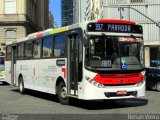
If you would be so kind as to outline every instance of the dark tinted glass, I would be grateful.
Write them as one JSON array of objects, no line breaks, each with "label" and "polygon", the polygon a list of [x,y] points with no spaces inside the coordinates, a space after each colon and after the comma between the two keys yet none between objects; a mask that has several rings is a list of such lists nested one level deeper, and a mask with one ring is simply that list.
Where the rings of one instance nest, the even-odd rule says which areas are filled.
[{"label": "dark tinted glass", "polygon": [[65,36],[66,35],[63,34],[59,35],[55,37],[54,48],[54,56],[57,57],[64,57],[65,55],[66,49],[66,45]]},{"label": "dark tinted glass", "polygon": [[25,43],[25,59],[29,59],[32,58],[32,42],[29,42]]},{"label": "dark tinted glass", "polygon": [[37,40],[33,42],[33,58],[40,58],[41,54],[41,48],[42,42],[41,41],[43,40]]},{"label": "dark tinted glass", "polygon": [[10,46],[7,46],[7,51],[5,52],[7,52],[6,56],[7,54],[6,59],[8,61],[12,60],[11,59],[11,50],[12,50]]},{"label": "dark tinted glass", "polygon": [[23,59],[24,55],[24,44],[19,44],[18,47],[18,59]]},{"label": "dark tinted glass", "polygon": [[50,37],[44,38],[43,41],[43,58],[50,58],[52,55],[52,40],[53,40],[52,36]]}]

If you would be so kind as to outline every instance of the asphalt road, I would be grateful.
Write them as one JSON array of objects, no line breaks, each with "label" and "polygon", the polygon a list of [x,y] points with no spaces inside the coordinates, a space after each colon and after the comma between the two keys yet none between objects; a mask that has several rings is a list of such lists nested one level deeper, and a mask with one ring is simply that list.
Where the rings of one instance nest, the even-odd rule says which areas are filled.
[{"label": "asphalt road", "polygon": [[98,115],[102,114],[106,115],[107,114],[154,114],[160,114],[160,92],[152,91],[147,91],[145,97],[136,99],[118,100],[114,102],[110,101],[86,101],[76,100],[72,99],[72,101],[71,105],[61,105],[61,104],[57,102],[56,97],[53,95],[43,93],[29,90],[28,89],[25,95],[21,95],[18,91],[18,90],[19,89],[9,85],[2,85],[0,82],[0,114],[4,115],[5,114],[28,114],[26,115],[33,114],[31,115],[36,114],[43,115],[47,114],[62,115],[67,115],[69,114],[82,116],[80,115],[86,115],[90,114],[88,115],[94,116],[94,114]]}]

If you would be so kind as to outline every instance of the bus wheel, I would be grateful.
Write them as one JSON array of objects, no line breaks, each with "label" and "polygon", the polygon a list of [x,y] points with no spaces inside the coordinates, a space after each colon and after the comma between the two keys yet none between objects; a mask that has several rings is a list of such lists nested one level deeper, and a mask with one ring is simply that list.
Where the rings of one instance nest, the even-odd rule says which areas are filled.
[{"label": "bus wheel", "polygon": [[67,89],[64,83],[65,82],[60,82],[59,86],[58,87],[58,98],[61,104],[68,105],[69,103],[69,99],[67,93]]},{"label": "bus wheel", "polygon": [[19,92],[22,94],[24,94],[25,91],[23,79],[22,75],[19,79]]},{"label": "bus wheel", "polygon": [[160,91],[160,83],[159,81],[156,85],[156,89],[159,93]]}]

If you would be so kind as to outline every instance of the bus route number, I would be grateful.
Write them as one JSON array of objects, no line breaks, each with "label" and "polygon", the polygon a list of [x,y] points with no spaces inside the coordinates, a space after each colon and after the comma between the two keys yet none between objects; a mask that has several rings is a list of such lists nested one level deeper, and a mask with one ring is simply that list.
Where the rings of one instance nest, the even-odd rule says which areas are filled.
[{"label": "bus route number", "polygon": [[103,27],[103,24],[96,24],[96,31],[101,31]]}]

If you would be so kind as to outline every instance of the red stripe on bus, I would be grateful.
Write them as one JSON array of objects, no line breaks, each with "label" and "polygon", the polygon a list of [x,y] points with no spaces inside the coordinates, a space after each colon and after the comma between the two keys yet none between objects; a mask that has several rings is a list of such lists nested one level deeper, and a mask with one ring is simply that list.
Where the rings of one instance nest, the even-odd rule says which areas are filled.
[{"label": "red stripe on bus", "polygon": [[62,68],[62,72],[64,73],[64,78],[66,78],[66,68]]},{"label": "red stripe on bus", "polygon": [[128,84],[134,84],[138,83],[143,80],[143,75],[140,73],[134,73],[132,74],[97,74],[94,78],[95,81],[102,84],[111,85],[116,85],[125,84],[123,85]]},{"label": "red stripe on bus", "polygon": [[96,21],[99,23],[113,23],[126,24],[130,24],[135,25],[136,23],[132,21],[124,20],[110,19],[103,19]]},{"label": "red stripe on bus", "polygon": [[33,74],[35,77],[35,67],[33,70]]},{"label": "red stripe on bus", "polygon": [[41,32],[40,34],[38,34],[37,33],[36,38],[39,38],[43,36]]}]

